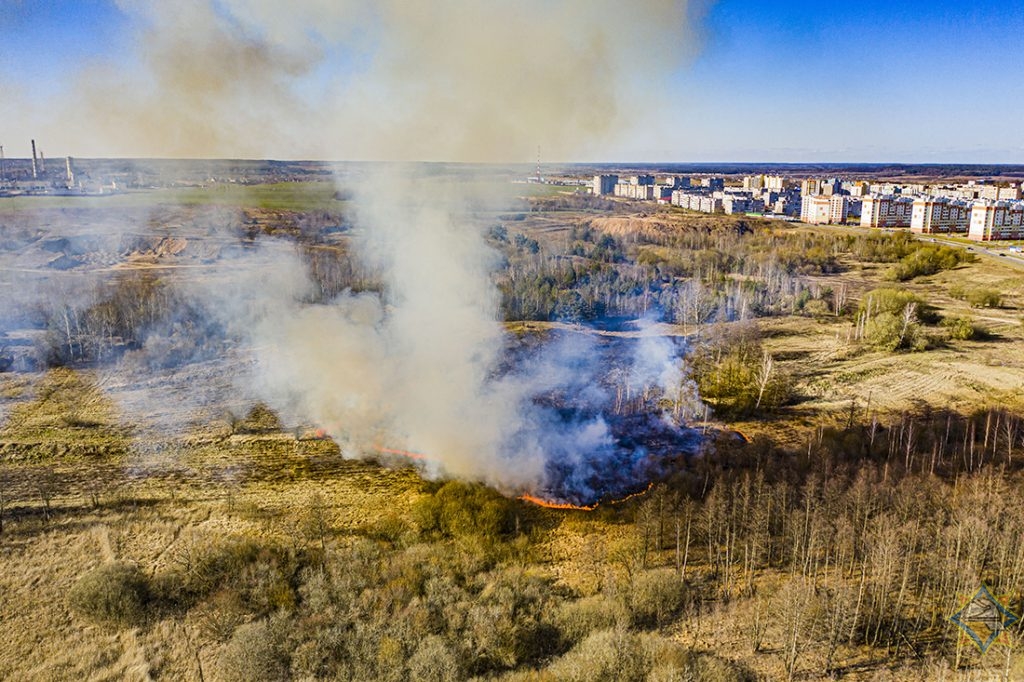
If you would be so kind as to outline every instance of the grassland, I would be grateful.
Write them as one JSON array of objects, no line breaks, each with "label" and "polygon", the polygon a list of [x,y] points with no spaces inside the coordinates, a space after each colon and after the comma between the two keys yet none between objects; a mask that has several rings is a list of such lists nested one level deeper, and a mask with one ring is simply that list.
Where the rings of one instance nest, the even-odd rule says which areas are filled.
[{"label": "grassland", "polygon": [[[121,406],[131,403],[135,385],[92,366],[0,374],[0,678],[12,680],[237,680],[226,663],[269,666],[266,679],[793,679],[812,680],[1021,679],[1024,659],[1015,648],[998,648],[983,658],[964,644],[944,618],[980,579],[1020,593],[1019,522],[1007,497],[1020,486],[1018,435],[989,437],[988,421],[1024,411],[1024,276],[993,258],[968,263],[899,285],[928,301],[943,317],[970,317],[987,332],[980,339],[952,340],[936,325],[932,347],[915,353],[876,350],[855,339],[857,304],[868,291],[887,285],[887,265],[841,253],[838,272],[799,274],[803,287],[847,291],[848,311],[836,315],[825,308],[773,313],[756,319],[760,342],[793,381],[793,399],[769,413],[721,416],[708,427],[723,435],[705,455],[646,496],[591,512],[542,509],[520,501],[490,499],[510,524],[502,529],[452,528],[445,523],[472,525],[486,507],[449,508],[454,522],[424,515],[444,494],[407,461],[345,460],[332,442],[310,437],[310,431],[236,419],[252,406],[247,397],[210,405],[192,415],[174,398],[191,383],[230,383],[230,361],[145,377],[167,399],[161,419],[178,425],[172,435],[133,420]],[[548,249],[562,249],[584,223],[627,246],[684,228],[713,235],[737,231],[732,219],[623,207],[615,212],[542,205],[513,219],[484,214]],[[166,204],[306,212],[339,209],[332,184],[291,184],[44,200],[52,208]],[[144,618],[112,625],[73,607],[69,596],[87,573],[115,561],[138,566],[152,590]],[[248,627],[274,628],[279,621],[292,631],[284,669],[258,649],[241,649]],[[238,574],[201,593],[188,578],[244,542],[256,549],[240,558]],[[575,321],[511,320],[511,332],[538,335],[552,329],[628,336],[629,332],[595,331]],[[702,341],[742,320],[660,325],[659,333]],[[1000,291],[999,307],[973,308],[950,291],[963,282]],[[794,240],[815,230],[752,223]],[[958,438],[927,440],[944,426],[936,414],[948,415]],[[900,621],[886,595],[898,595],[910,615]],[[927,470],[942,445],[955,456]],[[658,257],[670,257],[682,247],[656,243]],[[353,594],[342,594],[345,580],[365,580]],[[981,465],[962,468],[968,446]],[[33,197],[0,206],[19,211]],[[940,571],[955,554],[956,569]],[[871,420],[883,425],[876,442]],[[336,592],[316,592],[326,581]]]}]

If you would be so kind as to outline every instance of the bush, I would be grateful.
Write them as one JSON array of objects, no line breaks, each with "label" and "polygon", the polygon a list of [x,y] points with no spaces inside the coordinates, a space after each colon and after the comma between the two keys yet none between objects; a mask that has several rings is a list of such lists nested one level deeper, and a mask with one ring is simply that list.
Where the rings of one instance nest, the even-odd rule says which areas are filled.
[{"label": "bush", "polygon": [[428,635],[419,644],[409,660],[409,670],[411,682],[454,682],[462,678],[457,658],[442,638],[436,635]]},{"label": "bush", "polygon": [[957,248],[944,246],[931,245],[919,247],[901,259],[894,267],[887,271],[886,278],[891,280],[904,281],[920,276],[935,274],[941,270],[951,269],[955,267],[966,259],[965,253]]},{"label": "bush", "polygon": [[1002,306],[1002,294],[996,290],[984,288],[978,288],[967,292],[966,297],[967,302],[973,307],[977,308],[984,307],[997,308]]},{"label": "bush", "polygon": [[238,627],[218,660],[220,679],[230,682],[249,682],[255,680],[270,682],[289,679],[290,653],[287,643],[288,622],[280,617],[245,624]]},{"label": "bush", "polygon": [[548,669],[555,679],[566,682],[626,682],[643,680],[648,672],[641,640],[638,635],[617,629],[599,631],[592,634],[563,657],[553,663]]},{"label": "bush", "polygon": [[859,312],[871,315],[882,312],[887,312],[900,316],[907,305],[912,304],[916,305],[917,316],[924,322],[934,322],[936,317],[934,309],[925,300],[905,289],[887,288],[882,287],[868,292],[861,301]]},{"label": "bush", "polygon": [[84,574],[76,583],[70,591],[69,600],[71,608],[80,614],[92,620],[105,624],[124,627],[139,625],[145,618],[150,591],[147,578],[136,565],[123,562],[109,562]]},{"label": "bush", "polygon": [[604,595],[597,595],[562,604],[555,614],[555,623],[563,638],[570,646],[579,643],[592,633],[599,630],[607,630],[628,626],[630,618],[629,613],[624,605]]},{"label": "bush", "polygon": [[451,537],[475,535],[490,539],[496,539],[511,532],[514,525],[513,505],[509,500],[486,486],[455,481],[448,481],[434,495],[422,498],[415,506],[414,514],[422,532],[434,532]]},{"label": "bush", "polygon": [[951,339],[960,340],[970,340],[982,336],[981,330],[976,327],[971,319],[966,317],[957,317],[944,319],[941,325],[948,330]]},{"label": "bush", "polygon": [[673,569],[657,569],[641,573],[634,578],[628,595],[630,614],[633,624],[639,627],[659,627],[679,611],[686,595],[686,589],[680,578]]}]

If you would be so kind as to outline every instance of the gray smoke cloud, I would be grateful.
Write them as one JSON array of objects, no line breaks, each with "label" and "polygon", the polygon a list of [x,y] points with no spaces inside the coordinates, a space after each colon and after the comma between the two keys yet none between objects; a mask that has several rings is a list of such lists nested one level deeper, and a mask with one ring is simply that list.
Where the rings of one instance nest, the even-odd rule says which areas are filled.
[{"label": "gray smoke cloud", "polygon": [[[90,64],[67,100],[50,108],[75,140],[93,139],[103,156],[296,157],[486,161],[529,160],[539,143],[549,157],[572,158],[599,147],[629,120],[655,104],[659,85],[693,50],[693,4],[678,1],[540,0],[411,3],[401,0],[279,3],[259,0],[183,0],[175,3],[123,0],[120,4],[139,24],[134,69],[113,69],[107,63]],[[604,415],[584,411],[568,420],[536,397],[557,393],[602,406],[613,402],[608,388],[600,386],[593,338],[573,334],[529,357],[527,366],[499,371],[508,349],[491,275],[500,262],[476,226],[464,219],[468,203],[495,205],[499,198],[400,165],[373,169],[356,188],[355,256],[382,279],[384,295],[344,293],[326,304],[309,304],[312,289],[302,257],[284,242],[269,240],[223,264],[227,275],[181,283],[229,333],[247,339],[256,360],[251,372],[237,375],[240,394],[262,396],[291,423],[311,421],[323,426],[349,456],[374,455],[379,447],[424,452],[429,472],[486,481],[506,491],[544,487],[553,461],[570,470],[575,490],[588,487],[588,462],[621,453]],[[681,374],[679,348],[669,342],[644,338],[622,372],[628,393],[657,391],[668,399],[665,419],[679,421],[691,392]]]},{"label": "gray smoke cloud", "polygon": [[[660,95],[674,71],[695,53],[698,42],[694,28],[708,0],[648,0],[628,4],[613,0],[440,0],[416,3],[403,0],[300,0],[284,3],[261,0],[118,0],[136,30],[123,55],[95,60],[56,94],[0,101],[9,136],[46,138],[48,147],[78,156],[138,156],[201,158],[301,158],[477,161],[529,161],[541,145],[546,158],[569,160],[603,152],[614,138],[636,132],[651,111],[666,106]],[[18,93],[17,81],[3,92]]]}]

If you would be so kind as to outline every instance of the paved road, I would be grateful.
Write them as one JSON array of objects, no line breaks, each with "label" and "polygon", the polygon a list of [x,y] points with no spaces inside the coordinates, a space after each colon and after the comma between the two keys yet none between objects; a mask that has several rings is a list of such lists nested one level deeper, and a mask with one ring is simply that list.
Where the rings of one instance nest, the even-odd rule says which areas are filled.
[{"label": "paved road", "polygon": [[956,241],[945,239],[939,236],[923,235],[918,235],[918,239],[932,242],[947,246],[966,249],[980,255],[996,258],[1003,264],[1020,269],[1024,269],[1024,254],[1010,252],[1007,247],[993,247],[983,242],[967,245]]}]

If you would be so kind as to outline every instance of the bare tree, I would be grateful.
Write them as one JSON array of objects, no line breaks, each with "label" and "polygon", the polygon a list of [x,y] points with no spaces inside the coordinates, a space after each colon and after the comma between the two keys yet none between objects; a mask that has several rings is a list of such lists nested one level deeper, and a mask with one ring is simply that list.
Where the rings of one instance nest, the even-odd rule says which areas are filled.
[{"label": "bare tree", "polygon": [[772,356],[766,349],[763,354],[761,363],[756,372],[756,379],[758,391],[758,395],[754,409],[759,409],[763,399],[765,391],[771,380],[774,367],[774,361]]}]

